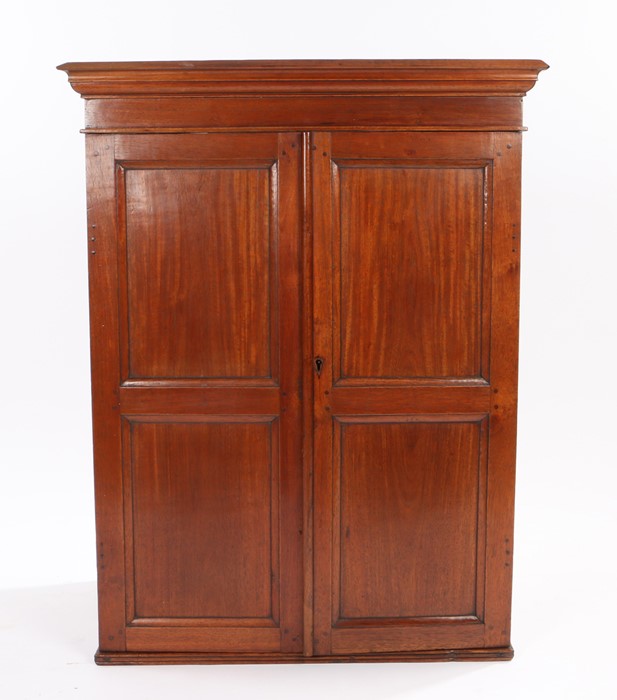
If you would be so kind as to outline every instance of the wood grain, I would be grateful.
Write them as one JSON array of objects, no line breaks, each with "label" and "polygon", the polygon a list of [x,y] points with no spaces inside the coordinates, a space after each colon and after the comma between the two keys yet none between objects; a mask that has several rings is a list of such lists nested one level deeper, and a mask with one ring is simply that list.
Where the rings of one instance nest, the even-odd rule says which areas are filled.
[{"label": "wood grain", "polygon": [[276,265],[276,256],[271,252],[270,219],[277,214],[271,202],[270,168],[243,167],[231,162],[227,168],[223,165],[185,168],[135,166],[124,169],[125,191],[118,194],[126,198],[126,273],[127,277],[129,378],[176,378],[270,377],[277,374],[277,367],[271,367],[271,356],[278,358],[276,334],[271,338],[270,317],[274,317],[273,329],[276,333],[277,299],[272,297],[271,259]]},{"label": "wood grain", "polygon": [[480,457],[480,424],[462,422],[389,422],[341,422],[338,433],[340,463],[334,477],[340,497],[335,500],[335,522],[339,543],[335,551],[340,558],[340,619],[476,616],[476,563]]},{"label": "wood grain", "polygon": [[91,380],[93,425],[95,502],[97,531],[97,569],[100,648],[115,651],[125,651],[125,591],[124,558],[125,538],[123,507],[121,425],[119,413],[118,378],[120,374],[118,346],[119,326],[117,311],[118,278],[117,273],[117,247],[115,222],[114,161],[113,136],[89,135],[86,140],[88,222],[86,231],[89,268]]},{"label": "wood grain", "polygon": [[[483,617],[498,613],[485,604],[484,586],[491,573],[485,554],[487,479],[487,447],[491,438],[491,397],[488,345],[490,336],[492,249],[491,245],[492,145],[481,137],[438,134],[406,135],[402,142],[397,134],[346,134],[333,133],[328,141],[316,142],[314,185],[316,289],[324,290],[315,298],[316,352],[325,359],[315,403],[316,436],[315,497],[316,526],[315,587],[316,653],[384,652],[482,644],[486,630]],[[331,259],[332,276],[320,273]],[[322,198],[325,191],[332,191],[332,200]],[[331,216],[320,212],[331,206]]]},{"label": "wood grain", "polygon": [[280,487],[280,555],[283,563],[280,578],[280,605],[281,609],[280,648],[281,653],[300,652],[303,647],[303,504],[302,375],[302,250],[303,232],[302,209],[302,179],[303,167],[302,140],[300,134],[279,134],[277,146],[277,168],[280,185],[277,189],[278,224],[277,271],[278,306],[281,310],[279,323],[280,345],[278,361],[280,365],[280,454],[281,464]]},{"label": "wood grain", "polygon": [[92,98],[86,101],[86,130],[116,132],[124,130],[139,133],[167,129],[175,132],[213,130],[242,131],[255,128],[279,131],[286,130],[300,131],[305,129],[408,128],[427,129],[518,130],[522,129],[522,108],[520,98],[511,96],[496,98],[489,96],[460,97],[432,96],[425,97],[404,96],[386,100],[371,95],[295,96],[192,97],[127,97],[122,99]]},{"label": "wood grain", "polygon": [[510,138],[504,135],[495,135],[494,240],[491,333],[491,362],[492,400],[491,404],[487,512],[486,644],[510,643],[510,604],[512,592],[514,515],[518,379],[518,336],[519,314],[520,241],[521,140],[520,135]]},{"label": "wood grain", "polygon": [[185,423],[130,422],[130,468],[127,473],[132,497],[134,580],[135,591],[134,612],[136,618],[236,618],[236,627],[246,618],[278,618],[278,495],[279,467],[272,421],[227,422],[219,418]]},{"label": "wood grain", "polygon": [[334,246],[340,248],[340,377],[382,378],[399,379],[417,377],[475,377],[481,375],[482,245],[484,219],[484,167],[410,163],[337,161],[334,174],[334,186],[340,193],[340,209],[333,214],[341,229],[335,233]]},{"label": "wood grain", "polygon": [[[294,653],[302,651],[302,496],[300,406],[300,348],[301,138],[297,135],[197,135],[174,144],[168,137],[123,137],[110,145],[107,179],[110,205],[103,223],[109,228],[114,275],[113,304],[105,307],[107,325],[116,331],[105,350],[115,365],[107,380],[113,388],[114,404],[97,404],[109,424],[124,418],[124,440],[116,430],[94,444],[108,458],[116,449],[115,470],[122,464],[125,476],[115,471],[121,491],[114,508],[123,503],[125,531],[118,531],[125,565],[114,560],[121,589],[106,586],[103,599],[113,595],[113,604],[101,610],[101,630],[106,630],[113,614],[122,618],[122,649],[268,652]],[[91,298],[98,305],[102,289],[94,286]],[[111,641],[101,637],[101,649],[115,650]],[[109,521],[99,518],[99,529],[104,533]]]},{"label": "wood grain", "polygon": [[539,72],[547,68],[547,64],[538,60],[337,60],[130,62],[66,63],[57,68],[67,72],[71,86],[86,98],[101,95],[181,95],[194,94],[205,95],[244,94],[257,95],[366,93],[379,95],[432,94],[461,95],[469,94],[522,95],[534,86]]},{"label": "wood grain", "polygon": [[345,663],[422,662],[471,661],[507,661],[512,659],[514,655],[512,647],[481,647],[477,648],[422,650],[395,653],[381,652],[357,654],[333,654],[326,656],[302,656],[291,654],[263,653],[259,654],[243,653],[219,653],[179,652],[172,653],[150,652],[128,652],[114,653],[96,652],[95,659],[97,665],[105,666],[122,665],[151,665],[228,664],[315,663]]},{"label": "wood grain", "polygon": [[333,189],[331,185],[331,133],[311,133],[312,164],[311,173],[312,190],[313,260],[312,278],[313,298],[313,356],[325,358],[320,376],[314,375],[313,416],[313,448],[314,452],[312,494],[313,520],[313,654],[321,656],[332,654],[331,637],[333,595],[332,590],[332,524],[333,490],[332,466],[333,462],[333,442],[330,394],[333,385],[332,352],[333,275],[323,272],[332,269],[332,225]]}]

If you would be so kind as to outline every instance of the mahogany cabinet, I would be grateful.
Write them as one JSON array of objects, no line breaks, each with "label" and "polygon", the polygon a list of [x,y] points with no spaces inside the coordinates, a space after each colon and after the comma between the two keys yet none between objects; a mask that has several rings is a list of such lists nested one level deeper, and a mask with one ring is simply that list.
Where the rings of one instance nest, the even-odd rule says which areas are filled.
[{"label": "mahogany cabinet", "polygon": [[546,65],[540,61],[460,61],[305,61],[158,63],[71,63],[60,67],[86,102],[86,129],[92,373],[100,638],[96,660],[100,664],[285,661],[510,659],[510,612],[516,420],[522,99]]}]

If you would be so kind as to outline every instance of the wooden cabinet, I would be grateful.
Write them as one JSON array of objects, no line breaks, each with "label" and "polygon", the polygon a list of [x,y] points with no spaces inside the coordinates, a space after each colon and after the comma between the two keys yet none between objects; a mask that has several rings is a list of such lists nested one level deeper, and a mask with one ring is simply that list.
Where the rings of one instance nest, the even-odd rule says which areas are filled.
[{"label": "wooden cabinet", "polygon": [[521,98],[546,66],[540,61],[294,61],[242,62],[65,64],[71,84],[86,100],[92,376],[100,621],[99,663],[153,663],[510,658],[510,610],[515,453],[520,226]]}]

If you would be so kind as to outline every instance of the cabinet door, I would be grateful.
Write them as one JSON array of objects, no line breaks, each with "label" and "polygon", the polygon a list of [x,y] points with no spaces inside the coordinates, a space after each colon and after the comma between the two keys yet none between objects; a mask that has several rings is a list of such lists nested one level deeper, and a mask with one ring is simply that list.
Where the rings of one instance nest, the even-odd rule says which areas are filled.
[{"label": "cabinet door", "polygon": [[314,257],[315,354],[324,362],[315,381],[314,514],[314,652],[320,655],[508,646],[515,433],[519,202],[519,134],[478,133],[339,133],[313,133]]},{"label": "cabinet door", "polygon": [[100,597],[100,649],[104,651],[300,652],[302,648],[302,523],[301,418],[299,410],[300,356],[301,137],[293,134],[161,134],[157,135],[89,135],[89,212],[95,460]]}]

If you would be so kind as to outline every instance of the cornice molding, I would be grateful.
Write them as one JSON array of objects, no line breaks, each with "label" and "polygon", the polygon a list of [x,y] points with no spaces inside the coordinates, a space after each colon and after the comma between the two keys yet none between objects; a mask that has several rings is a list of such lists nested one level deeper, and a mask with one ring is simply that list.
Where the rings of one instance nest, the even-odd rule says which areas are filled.
[{"label": "cornice molding", "polygon": [[325,95],[411,96],[420,95],[447,96],[523,96],[534,86],[540,72],[549,66],[542,61],[536,60],[337,60],[155,62],[65,63],[57,68],[66,72],[71,86],[84,98],[187,96],[260,96]]}]

